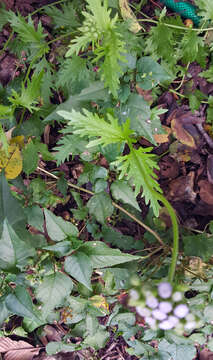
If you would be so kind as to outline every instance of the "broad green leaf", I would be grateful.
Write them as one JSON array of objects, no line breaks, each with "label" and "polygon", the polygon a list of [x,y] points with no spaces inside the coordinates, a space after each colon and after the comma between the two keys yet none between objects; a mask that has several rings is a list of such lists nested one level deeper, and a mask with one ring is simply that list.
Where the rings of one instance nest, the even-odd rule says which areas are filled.
[{"label": "broad green leaf", "polygon": [[14,314],[30,319],[35,322],[35,326],[34,328],[41,326],[44,322],[43,321],[40,317],[37,311],[34,307],[30,296],[26,289],[23,287],[18,285],[15,290],[13,294],[9,294],[6,299],[6,305],[9,311]]},{"label": "broad green leaf", "polygon": [[48,355],[53,355],[63,351],[66,352],[74,352],[76,349],[76,345],[72,344],[66,344],[62,342],[58,341],[53,341],[55,342],[49,342],[46,347],[46,351]]},{"label": "broad green leaf", "polygon": [[207,234],[203,233],[204,234],[199,234],[195,236],[185,236],[183,237],[184,247],[184,254],[187,256],[194,256],[201,257],[204,261],[208,261],[211,257],[213,254],[213,236],[207,236]]},{"label": "broad green leaf", "polygon": [[46,209],[44,211],[46,223],[46,227],[48,234],[52,240],[57,241],[65,240],[68,236],[72,236],[77,237],[78,235],[78,230],[76,226],[75,226],[70,222],[66,221],[62,218],[53,214],[52,212]]},{"label": "broad green leaf", "polygon": [[73,250],[74,250],[70,241],[68,241],[64,240],[66,241],[61,241],[55,244],[56,245],[51,245],[43,247],[44,250],[46,250],[54,252],[58,257],[62,257],[66,255],[72,251]]},{"label": "broad green leaf", "polygon": [[104,88],[104,84],[101,82],[97,81],[92,83],[89,87],[82,90],[81,93],[73,96],[71,95],[68,100],[61,104],[50,114],[44,119],[44,122],[49,122],[54,120],[57,121],[61,121],[61,116],[57,114],[59,110],[71,111],[73,109],[80,111],[82,107],[85,107],[85,104],[89,103],[91,101],[104,100],[106,101],[109,97],[108,91]]},{"label": "broad green leaf", "polygon": [[115,200],[119,200],[123,202],[132,206],[139,211],[140,211],[140,208],[136,200],[135,194],[130,186],[126,181],[118,180],[114,182],[113,182],[110,189],[112,193],[112,195]]},{"label": "broad green leaf", "polygon": [[25,214],[19,202],[11,193],[10,188],[6,179],[2,171],[0,174],[0,230],[2,225],[5,218],[7,218],[10,225],[12,226],[17,223],[25,219]]},{"label": "broad green leaf", "polygon": [[[124,235],[119,231],[112,227],[103,225],[105,226],[102,226],[102,235],[104,239],[104,242],[110,243],[113,246],[122,250],[128,250],[136,248],[133,246],[136,245],[136,242],[134,238],[135,237]],[[143,245],[141,241],[141,248],[143,248]]]},{"label": "broad green leaf", "polygon": [[32,257],[35,255],[35,251],[27,241],[21,240],[14,230],[9,224],[7,219],[4,220],[2,235],[0,241],[0,268],[6,271],[14,271],[16,267],[20,267],[26,265],[28,257]]},{"label": "broad green leaf", "polygon": [[168,72],[164,69],[162,65],[161,65],[155,61],[150,57],[146,56],[139,59],[137,63],[137,68],[138,74],[137,72],[136,80],[139,86],[145,90],[149,90],[156,86],[157,84],[162,83],[166,81],[171,81],[172,79]]},{"label": "broad green leaf", "polygon": [[108,340],[110,335],[108,331],[100,329],[95,333],[97,334],[93,335],[89,335],[85,338],[83,343],[88,347],[90,347],[94,349],[98,350],[104,347],[106,344]]},{"label": "broad green leaf", "polygon": [[86,243],[82,245],[81,250],[82,251],[86,254],[87,254],[90,259],[92,263],[93,268],[102,268],[112,266],[123,263],[131,261],[135,261],[140,259],[140,256],[135,256],[123,253],[120,250],[116,249],[112,249],[110,248],[105,244],[99,241],[93,242],[95,241],[91,241]]},{"label": "broad green leaf", "polygon": [[0,327],[3,323],[11,314],[6,305],[6,301],[5,303],[6,298],[5,297],[1,297],[0,302]]},{"label": "broad green leaf", "polygon": [[73,287],[73,283],[71,279],[67,276],[64,274],[60,272],[56,272],[56,273],[49,275],[45,276],[42,283],[39,286],[37,290],[37,299],[43,303],[42,310],[43,314],[47,314],[56,307],[62,306],[64,301],[66,297],[68,297],[71,292]]},{"label": "broad green leaf", "polygon": [[130,124],[131,129],[135,130],[136,131],[138,135],[145,137],[145,138],[153,143],[155,143],[155,141],[152,133],[151,124],[146,120],[149,120],[151,115],[150,108],[148,104],[143,98],[143,97],[137,94],[131,94],[126,104],[120,107],[119,112],[117,111],[119,117],[124,123],[129,117],[131,121]]},{"label": "broad green leaf", "polygon": [[28,175],[32,173],[37,167],[39,158],[38,155],[37,150],[33,142],[31,140],[22,151],[23,155],[23,171]]},{"label": "broad green leaf", "polygon": [[110,197],[107,193],[103,192],[100,192],[99,194],[93,195],[87,203],[87,206],[89,210],[89,213],[95,217],[97,221],[101,223],[103,225],[107,217],[110,217],[112,214],[114,209]]},{"label": "broad green leaf", "polygon": [[205,318],[208,323],[213,321],[213,303],[212,303],[208,305],[207,305],[204,310],[204,316]]},{"label": "broad green leaf", "polygon": [[42,209],[37,205],[36,205],[31,208],[29,206],[27,209],[27,218],[28,224],[34,227],[39,230],[39,231],[44,232],[44,226],[43,228],[44,222],[44,215]]},{"label": "broad green leaf", "polygon": [[91,281],[90,281],[92,273],[92,265],[90,259],[85,253],[78,251],[78,252],[66,258],[64,265],[64,268],[66,272],[74,278],[85,286],[90,290],[92,290],[91,285]]},{"label": "broad green leaf", "polygon": [[177,344],[173,343],[171,344],[164,339],[159,343],[158,349],[160,350],[158,351],[164,351],[170,354],[171,357],[175,360],[183,360],[181,359],[188,360],[192,360],[196,355],[196,349],[194,345],[187,344]]}]

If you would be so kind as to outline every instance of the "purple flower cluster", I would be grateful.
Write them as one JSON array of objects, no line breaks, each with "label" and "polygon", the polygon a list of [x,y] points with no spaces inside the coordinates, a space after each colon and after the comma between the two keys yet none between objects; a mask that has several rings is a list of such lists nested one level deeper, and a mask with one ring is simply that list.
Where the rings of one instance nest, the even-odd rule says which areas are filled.
[{"label": "purple flower cluster", "polygon": [[190,331],[197,327],[197,322],[195,316],[189,312],[189,309],[184,299],[183,292],[173,289],[172,285],[168,282],[161,282],[156,289],[152,290],[146,288],[142,288],[142,291],[138,291],[135,289],[130,290],[130,305],[136,306],[136,311],[140,316],[144,317],[145,321],[151,328],[155,330],[159,328],[163,330],[169,330],[174,329],[178,332]]}]

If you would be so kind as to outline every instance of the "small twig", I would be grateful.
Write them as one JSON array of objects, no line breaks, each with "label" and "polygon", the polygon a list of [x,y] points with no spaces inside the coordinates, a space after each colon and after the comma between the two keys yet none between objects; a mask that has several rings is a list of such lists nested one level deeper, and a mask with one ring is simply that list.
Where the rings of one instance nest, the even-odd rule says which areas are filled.
[{"label": "small twig", "polygon": [[[164,243],[158,234],[148,226],[138,219],[137,218],[122,207],[114,202],[115,201],[112,201],[112,205],[119,210],[124,213],[136,222],[142,227],[152,234],[158,241],[161,245],[162,247],[166,247]],[[95,193],[93,192],[78,186],[67,181],[68,186],[69,186],[79,191],[85,192],[91,195],[95,195]],[[53,178],[57,180],[59,179],[59,177],[39,167],[37,167],[37,170],[44,172],[44,173]]]},{"label": "small twig", "polygon": [[197,124],[199,123],[195,124],[197,128],[201,134],[205,139],[210,148],[212,148],[213,150],[213,141],[211,137],[207,134],[202,125],[203,124]]}]

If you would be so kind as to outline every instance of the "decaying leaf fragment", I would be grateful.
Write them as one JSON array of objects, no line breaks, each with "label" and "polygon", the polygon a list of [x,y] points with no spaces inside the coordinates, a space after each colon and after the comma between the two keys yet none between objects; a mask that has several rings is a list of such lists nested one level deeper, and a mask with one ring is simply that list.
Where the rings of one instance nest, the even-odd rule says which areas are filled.
[{"label": "decaying leaf fragment", "polygon": [[4,353],[4,359],[7,360],[32,360],[34,356],[39,354],[39,348],[34,347],[30,344],[24,341],[14,341],[7,337],[1,337],[0,340],[0,353]]},{"label": "decaying leaf fragment", "polygon": [[124,20],[131,20],[130,31],[136,33],[141,30],[141,27],[138,22],[136,17],[133,12],[129,6],[128,1],[126,0],[119,0],[119,7],[120,5],[121,14]]},{"label": "decaying leaf fragment", "polygon": [[23,138],[22,136],[18,136],[10,140],[10,144],[8,148],[8,154],[6,154],[5,150],[4,150],[0,148],[0,172],[3,168],[5,171],[5,175],[7,179],[14,179],[21,173],[22,169],[22,157],[20,149],[21,146],[23,146]]}]

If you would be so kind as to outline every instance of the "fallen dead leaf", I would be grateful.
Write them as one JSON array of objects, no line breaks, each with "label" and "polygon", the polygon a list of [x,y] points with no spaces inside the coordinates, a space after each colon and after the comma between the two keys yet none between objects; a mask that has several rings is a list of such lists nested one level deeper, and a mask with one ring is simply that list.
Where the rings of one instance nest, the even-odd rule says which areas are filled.
[{"label": "fallen dead leaf", "polygon": [[206,180],[200,180],[198,183],[198,185],[200,189],[199,193],[201,200],[210,205],[213,205],[213,184],[212,184]]},{"label": "fallen dead leaf", "polygon": [[194,186],[194,180],[195,174],[192,170],[188,175],[179,177],[176,179],[172,180],[169,184],[169,188],[168,199],[172,201],[179,201],[190,202],[194,203],[197,195],[193,190]]},{"label": "fallen dead leaf", "polygon": [[35,355],[38,355],[40,348],[36,348],[34,347],[30,344],[24,341],[14,341],[7,337],[1,337],[0,340],[0,353],[4,353],[4,359],[7,360],[32,360]]},{"label": "fallen dead leaf", "polygon": [[160,144],[165,143],[169,141],[169,136],[171,133],[172,132],[170,128],[166,126],[162,125],[162,128],[167,132],[164,134],[154,134],[154,138],[157,143]]},{"label": "fallen dead leaf", "polygon": [[203,349],[200,353],[200,360],[213,360],[213,352],[212,352],[208,349]]},{"label": "fallen dead leaf", "polygon": [[212,154],[208,156],[207,163],[207,174],[209,183],[213,184],[213,156]]}]

